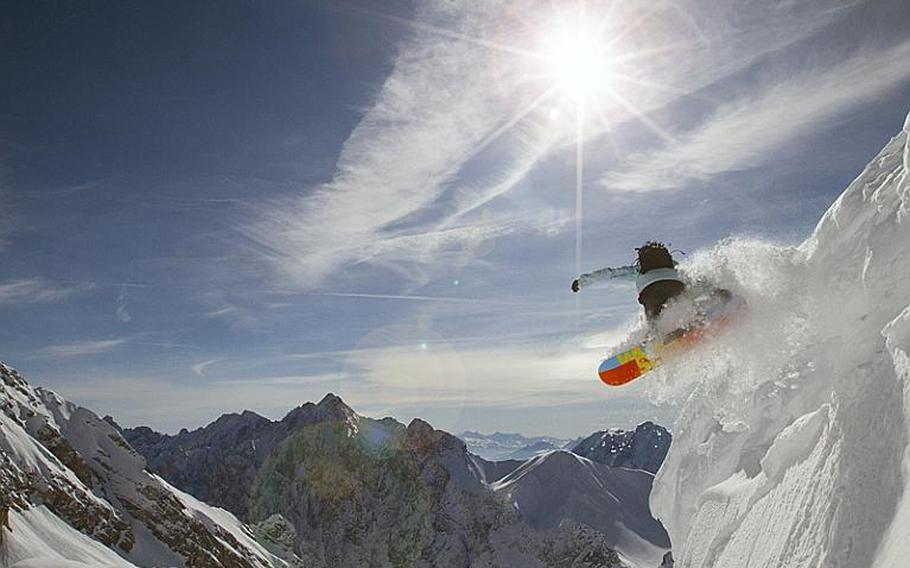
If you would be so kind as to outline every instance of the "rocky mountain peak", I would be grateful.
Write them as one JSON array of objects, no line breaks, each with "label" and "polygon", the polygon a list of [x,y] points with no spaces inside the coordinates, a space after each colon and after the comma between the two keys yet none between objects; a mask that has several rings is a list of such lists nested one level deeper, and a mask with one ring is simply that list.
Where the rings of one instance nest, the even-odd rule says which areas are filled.
[{"label": "rocky mountain peak", "polygon": [[333,408],[342,407],[350,409],[339,396],[335,394],[330,392],[325,395],[316,405],[320,407]]},{"label": "rocky mountain peak", "polygon": [[448,450],[452,450],[458,452],[467,452],[464,442],[452,435],[441,430],[437,430],[431,425],[425,421],[415,417],[406,428],[406,442],[409,447],[419,452],[426,452]]},{"label": "rocky mountain peak", "polygon": [[315,407],[329,413],[330,417],[335,420],[352,421],[357,416],[354,410],[350,407],[337,395],[333,393],[327,393]]},{"label": "rocky mountain peak", "polygon": [[577,444],[572,451],[595,462],[611,466],[645,470],[655,474],[665,459],[671,443],[671,434],[664,428],[649,421],[640,424],[632,431],[613,429],[594,433]]}]

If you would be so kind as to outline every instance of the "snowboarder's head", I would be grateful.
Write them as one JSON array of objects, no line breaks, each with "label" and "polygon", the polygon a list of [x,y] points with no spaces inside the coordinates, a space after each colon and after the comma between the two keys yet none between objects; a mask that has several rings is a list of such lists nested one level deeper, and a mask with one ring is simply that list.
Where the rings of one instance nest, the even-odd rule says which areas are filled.
[{"label": "snowboarder's head", "polygon": [[648,241],[642,246],[635,249],[637,254],[637,265],[639,272],[643,274],[651,270],[662,268],[674,268],[676,264],[672,257],[671,253],[663,243],[659,241]]}]

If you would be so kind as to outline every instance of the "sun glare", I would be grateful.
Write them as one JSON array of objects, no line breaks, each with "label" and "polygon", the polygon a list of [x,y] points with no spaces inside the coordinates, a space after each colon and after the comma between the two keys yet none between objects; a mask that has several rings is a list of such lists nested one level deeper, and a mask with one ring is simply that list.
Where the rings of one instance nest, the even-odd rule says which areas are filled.
[{"label": "sun glare", "polygon": [[605,47],[596,33],[589,29],[579,20],[573,23],[564,22],[557,31],[545,40],[542,54],[546,62],[548,74],[563,94],[579,102],[585,101],[606,87],[608,77]]}]

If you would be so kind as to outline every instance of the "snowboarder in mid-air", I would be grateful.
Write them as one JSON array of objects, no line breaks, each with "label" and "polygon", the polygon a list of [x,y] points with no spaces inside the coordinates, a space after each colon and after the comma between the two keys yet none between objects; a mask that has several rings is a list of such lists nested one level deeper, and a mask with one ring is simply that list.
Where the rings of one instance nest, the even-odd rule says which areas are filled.
[{"label": "snowboarder in mid-air", "polygon": [[669,301],[678,296],[685,290],[685,286],[676,268],[676,262],[665,245],[658,241],[648,241],[643,246],[636,248],[637,260],[633,265],[611,268],[606,268],[582,275],[572,282],[572,291],[577,293],[581,288],[600,281],[634,277],[638,294],[638,301],[644,308],[646,320],[651,323],[656,319]]},{"label": "snowboarder in mid-air", "polygon": [[[636,249],[637,259],[633,265],[603,269],[582,275],[571,283],[573,293],[588,285],[606,280],[634,278],[638,295],[638,302],[643,306],[646,324],[643,336],[633,333],[620,348],[601,363],[598,373],[603,382],[612,386],[623,385],[660,365],[665,357],[685,350],[700,341],[708,332],[710,327],[718,328],[727,325],[733,310],[744,305],[742,301],[732,302],[733,295],[727,290],[699,281],[688,285],[676,268],[676,263],[667,247],[659,241],[649,241]],[[663,313],[669,304],[674,304],[674,314]]]}]

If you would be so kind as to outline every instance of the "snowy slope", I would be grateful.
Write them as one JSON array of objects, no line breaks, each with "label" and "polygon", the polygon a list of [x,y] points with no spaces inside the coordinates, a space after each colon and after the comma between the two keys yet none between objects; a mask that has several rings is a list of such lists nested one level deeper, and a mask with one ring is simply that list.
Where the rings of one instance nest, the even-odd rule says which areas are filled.
[{"label": "snowy slope", "polygon": [[43,505],[39,505],[23,511],[12,511],[9,520],[8,534],[4,535],[4,541],[0,548],[0,566],[9,566],[19,568],[45,566],[65,566],[65,562],[79,562],[78,566],[117,567],[132,567],[136,565],[125,560],[112,550],[92,538],[77,531]]},{"label": "snowy slope", "polygon": [[727,242],[691,260],[683,267],[691,277],[707,277],[745,296],[750,308],[735,327],[655,374],[654,396],[685,398],[684,409],[674,429],[673,445],[655,481],[650,506],[669,532],[680,567],[901,567],[910,561],[910,496],[906,493],[910,464],[904,460],[910,423],[910,203],[909,119],[903,130],[876,157],[827,212],[805,244],[793,249],[746,241]]},{"label": "snowy slope", "polygon": [[253,541],[245,527],[228,512],[209,507],[178,491],[145,470],[145,460],[131,448],[113,426],[90,411],[66,401],[51,391],[33,387],[11,368],[0,363],[0,566],[22,567],[83,565],[92,566],[173,566],[251,568],[283,565]]}]

